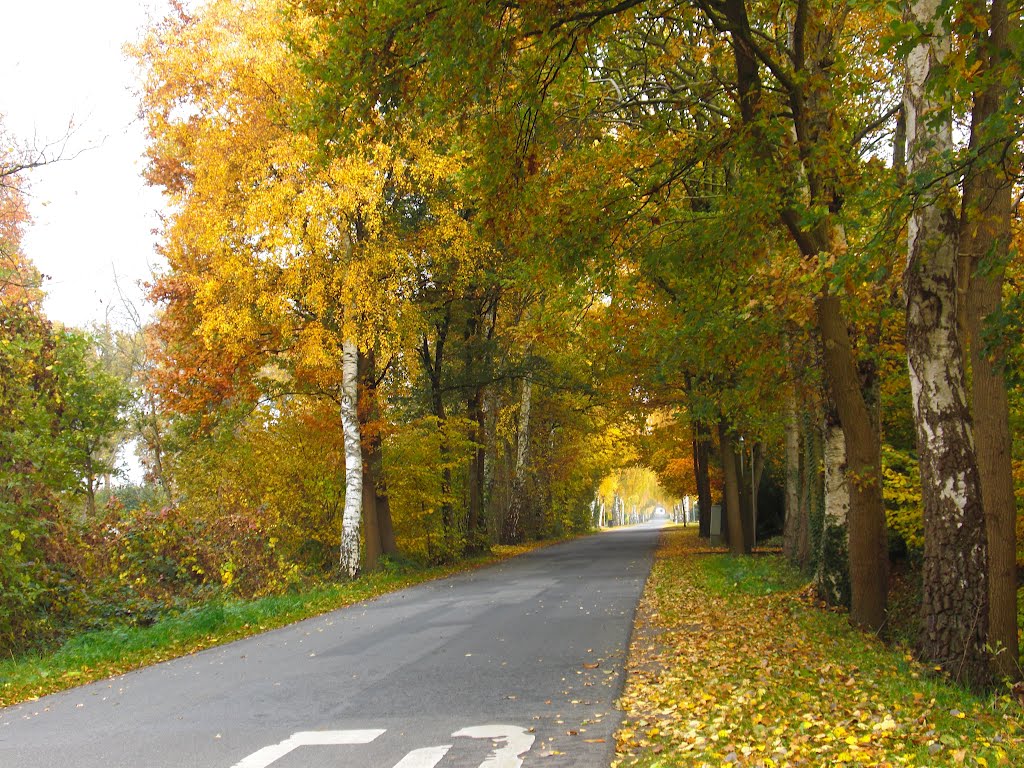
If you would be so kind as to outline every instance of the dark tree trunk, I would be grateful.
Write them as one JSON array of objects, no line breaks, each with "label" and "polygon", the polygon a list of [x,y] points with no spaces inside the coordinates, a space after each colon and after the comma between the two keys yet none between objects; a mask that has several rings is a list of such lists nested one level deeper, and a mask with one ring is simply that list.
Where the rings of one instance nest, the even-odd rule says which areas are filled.
[{"label": "dark tree trunk", "polygon": [[382,546],[374,485],[374,479],[368,442],[365,437],[361,441],[361,451],[363,467],[362,501],[363,517],[364,550],[363,571],[368,572],[377,568],[382,551]]},{"label": "dark tree trunk", "polygon": [[444,349],[451,322],[451,307],[446,305],[443,317],[435,323],[436,336],[432,353],[427,336],[422,337],[420,353],[429,380],[432,412],[437,419],[438,427],[441,432],[440,447],[441,479],[441,501],[440,508],[443,529],[450,544],[455,540],[455,519],[451,496],[452,492],[452,476],[449,461],[450,452],[447,439],[444,434],[446,415],[442,386],[443,376]]},{"label": "dark tree trunk", "polygon": [[383,469],[383,452],[379,409],[377,401],[377,372],[375,351],[371,350],[359,353],[359,410],[362,458],[363,462],[363,502],[364,528],[367,550],[365,558],[368,570],[374,566],[380,554],[395,555],[398,551],[395,539],[386,480]]},{"label": "dark tree trunk", "polygon": [[876,420],[864,397],[864,389],[838,297],[823,294],[817,301],[818,323],[822,338],[826,375],[845,438],[849,495],[848,540],[851,599],[850,617],[853,623],[875,632],[885,623],[888,588],[888,560],[886,528],[881,481],[880,437],[874,427]]},{"label": "dark tree trunk", "polygon": [[[964,319],[971,369],[971,399],[977,457],[985,516],[988,551],[989,645],[999,651],[994,659],[995,672],[1005,677],[1020,678],[1017,615],[1016,536],[1016,504],[1012,474],[1008,395],[1005,380],[994,356],[986,353],[984,338],[985,320],[1000,309],[1005,271],[1011,253],[1012,181],[1004,162],[1014,154],[1006,136],[990,130],[1008,88],[1001,72],[1007,51],[1011,25],[1006,0],[993,0],[989,6],[990,36],[982,45],[987,87],[975,95],[969,150],[976,156],[965,180],[961,213],[959,258],[962,283],[967,286]],[[977,0],[974,10],[980,16],[985,14],[985,3]]]},{"label": "dark tree trunk", "polygon": [[695,436],[693,440],[693,445],[695,477],[698,494],[698,522],[699,536],[706,539],[710,538],[711,514],[712,498],[710,476],[710,465],[711,444],[706,435],[699,432],[696,426],[694,426]]},{"label": "dark tree trunk", "polygon": [[471,395],[467,404],[468,408],[467,416],[474,425],[474,431],[471,437],[475,444],[470,461],[469,470],[468,541],[470,550],[476,552],[487,548],[487,527],[483,512],[484,506],[484,483],[486,448],[486,423],[483,405],[484,392],[482,387],[476,387]]},{"label": "dark tree trunk", "polygon": [[473,426],[471,438],[475,445],[469,462],[468,483],[467,540],[468,549],[473,552],[483,551],[487,546],[487,527],[483,512],[484,502],[484,483],[486,452],[486,421],[484,407],[485,387],[481,379],[489,374],[482,356],[478,355],[480,320],[479,314],[471,312],[467,322],[464,341],[465,359],[464,379],[468,394],[467,401],[467,418]]},{"label": "dark tree trunk", "polygon": [[725,497],[726,515],[728,519],[729,545],[731,553],[735,555],[751,554],[752,550],[750,533],[745,523],[741,498],[740,481],[737,464],[737,457],[730,430],[723,420],[719,425],[719,435],[720,453],[725,483]]}]

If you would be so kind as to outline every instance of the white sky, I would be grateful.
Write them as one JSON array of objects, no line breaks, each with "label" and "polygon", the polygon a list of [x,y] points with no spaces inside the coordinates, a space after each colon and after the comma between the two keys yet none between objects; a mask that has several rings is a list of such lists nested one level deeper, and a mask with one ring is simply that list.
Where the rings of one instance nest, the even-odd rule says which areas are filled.
[{"label": "white sky", "polygon": [[144,137],[135,94],[137,87],[135,68],[122,54],[123,43],[136,40],[149,18],[162,16],[166,0],[5,0],[0,16],[5,32],[0,51],[0,108],[7,130],[23,140],[40,144],[61,138],[72,120],[76,127],[65,154],[73,158],[30,172],[30,210],[34,220],[25,237],[24,252],[48,277],[45,309],[50,319],[81,327],[114,313],[114,323],[123,315],[117,285],[145,316],[152,314],[139,283],[149,279],[158,263],[152,231],[158,224],[159,192],[146,187],[140,175],[143,165]]}]

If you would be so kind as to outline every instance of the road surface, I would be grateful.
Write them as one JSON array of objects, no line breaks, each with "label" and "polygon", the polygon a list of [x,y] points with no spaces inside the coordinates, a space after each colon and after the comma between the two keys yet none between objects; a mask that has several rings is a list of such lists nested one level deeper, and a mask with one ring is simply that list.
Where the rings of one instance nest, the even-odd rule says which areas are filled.
[{"label": "road surface", "polygon": [[635,609],[651,565],[658,526],[637,526],[545,548],[500,564],[414,587],[264,634],[0,711],[0,768],[515,768],[521,766],[608,766],[613,752],[613,732],[621,720],[613,705],[621,689],[623,667]]}]

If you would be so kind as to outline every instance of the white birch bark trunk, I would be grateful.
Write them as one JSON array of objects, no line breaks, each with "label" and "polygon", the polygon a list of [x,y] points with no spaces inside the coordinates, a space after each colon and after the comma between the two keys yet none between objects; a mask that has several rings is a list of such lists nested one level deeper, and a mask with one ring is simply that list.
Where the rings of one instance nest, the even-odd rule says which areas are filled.
[{"label": "white birch bark trunk", "polygon": [[351,578],[358,574],[361,562],[360,541],[360,531],[362,504],[362,466],[361,443],[357,412],[358,352],[355,341],[348,339],[343,342],[341,417],[344,436],[345,468],[345,499],[342,523],[340,554],[340,566]]},{"label": "white birch bark trunk", "polygon": [[986,675],[987,598],[986,545],[979,475],[968,408],[957,308],[958,243],[955,190],[943,182],[938,165],[952,146],[952,107],[948,88],[931,83],[949,63],[951,43],[940,0],[913,0],[908,15],[920,28],[931,31],[907,54],[904,102],[909,145],[908,170],[916,199],[908,227],[908,260],[903,282],[906,299],[907,349],[923,491],[925,544],[922,591],[922,654],[955,676],[978,681]]},{"label": "white birch bark trunk", "polygon": [[529,426],[531,406],[532,382],[531,377],[527,376],[523,379],[522,392],[518,424],[517,447],[516,479],[521,482],[527,459],[529,440]]},{"label": "white birch bark trunk", "polygon": [[824,515],[815,584],[819,597],[831,606],[848,605],[850,600],[850,583],[848,553],[848,520],[850,508],[850,495],[848,483],[845,436],[840,424],[826,420],[823,442],[824,466]]}]

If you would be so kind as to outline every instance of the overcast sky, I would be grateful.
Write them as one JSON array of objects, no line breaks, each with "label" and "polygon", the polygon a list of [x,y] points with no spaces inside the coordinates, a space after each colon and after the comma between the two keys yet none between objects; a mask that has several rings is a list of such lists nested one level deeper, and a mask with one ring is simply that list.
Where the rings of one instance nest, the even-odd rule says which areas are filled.
[{"label": "overcast sky", "polygon": [[80,327],[120,310],[118,288],[147,315],[140,282],[148,280],[158,264],[153,245],[160,194],[145,187],[140,175],[144,145],[143,126],[137,115],[135,69],[122,52],[123,43],[136,40],[151,16],[162,16],[166,0],[104,0],[92,4],[81,0],[10,0],[0,15],[6,33],[0,51],[0,106],[8,130],[25,141],[48,142],[62,137],[71,121],[76,126],[65,154],[75,157],[31,172],[29,208],[34,220],[23,243],[26,254],[46,276],[46,310],[49,318]]}]

